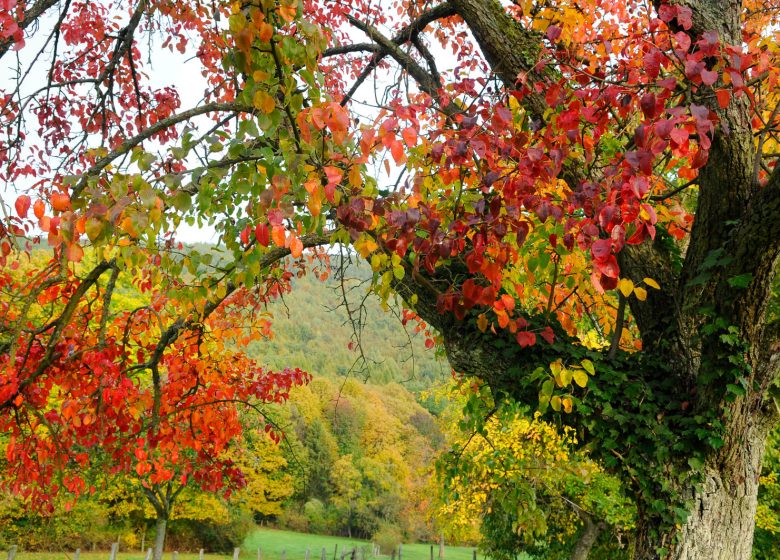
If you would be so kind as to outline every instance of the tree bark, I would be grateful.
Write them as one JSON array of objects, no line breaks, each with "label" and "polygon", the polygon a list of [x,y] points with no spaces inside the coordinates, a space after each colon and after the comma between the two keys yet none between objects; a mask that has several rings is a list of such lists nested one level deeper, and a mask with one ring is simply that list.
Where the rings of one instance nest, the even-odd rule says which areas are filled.
[{"label": "tree bark", "polygon": [[166,516],[158,514],[156,526],[156,531],[154,551],[154,560],[162,560],[163,556],[167,525],[168,520]]},{"label": "tree bark", "polygon": [[583,531],[575,545],[571,555],[571,560],[587,560],[593,546],[605,527],[604,522],[594,522],[590,515],[579,513],[584,522],[584,526]]},{"label": "tree bark", "polygon": [[756,421],[762,416],[745,414],[738,410],[733,410],[734,419],[729,423],[726,442],[723,448],[711,457],[704,468],[704,482],[689,490],[692,500],[689,518],[679,531],[653,539],[649,537],[649,531],[652,527],[640,525],[634,556],[635,560],[749,560],[752,556],[752,547],[759,479],[767,434],[771,423]]}]

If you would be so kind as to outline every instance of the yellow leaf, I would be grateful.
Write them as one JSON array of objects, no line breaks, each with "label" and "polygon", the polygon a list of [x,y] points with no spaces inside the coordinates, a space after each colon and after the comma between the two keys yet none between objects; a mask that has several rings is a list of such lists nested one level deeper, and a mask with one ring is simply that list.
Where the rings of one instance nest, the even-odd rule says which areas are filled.
[{"label": "yellow leaf", "polygon": [[628,297],[632,292],[634,288],[634,284],[631,280],[626,278],[622,278],[618,283],[618,289],[624,297]]},{"label": "yellow leaf", "polygon": [[479,329],[483,332],[485,332],[487,328],[488,324],[488,320],[485,314],[484,313],[480,315],[479,315],[477,319],[477,325]]},{"label": "yellow leaf", "polygon": [[558,412],[561,408],[561,398],[556,395],[551,398],[550,403],[550,404],[554,411]]},{"label": "yellow leaf", "polygon": [[262,90],[258,90],[255,94],[253,99],[253,103],[254,107],[262,111],[267,114],[272,112],[276,106],[274,99],[266,92]]},{"label": "yellow leaf", "polygon": [[591,375],[595,375],[595,369],[592,362],[587,359],[585,359],[581,361],[581,363],[582,367]]},{"label": "yellow leaf", "polygon": [[643,280],[646,285],[655,289],[660,289],[660,286],[654,279],[647,277]]},{"label": "yellow leaf", "polygon": [[634,289],[634,293],[639,300],[641,301],[645,301],[647,297],[647,291],[644,289],[638,287]]},{"label": "yellow leaf", "polygon": [[573,379],[576,384],[580,387],[584,388],[587,385],[588,377],[585,371],[581,369],[575,369],[573,372]]},{"label": "yellow leaf", "polygon": [[366,258],[378,248],[378,244],[374,240],[369,237],[364,235],[359,238],[354,244],[355,249],[358,251],[363,258]]},{"label": "yellow leaf", "polygon": [[561,401],[562,404],[565,412],[567,413],[571,413],[572,409],[573,403],[572,399],[569,397],[564,397]]}]

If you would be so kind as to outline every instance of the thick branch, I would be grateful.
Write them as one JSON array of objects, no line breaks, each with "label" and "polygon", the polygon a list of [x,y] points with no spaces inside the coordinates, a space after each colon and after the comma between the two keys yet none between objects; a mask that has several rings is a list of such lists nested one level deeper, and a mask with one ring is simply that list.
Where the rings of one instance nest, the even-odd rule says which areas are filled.
[{"label": "thick branch", "polygon": [[[59,0],[39,0],[33,3],[24,13],[23,19],[17,23],[20,28],[24,30],[33,23],[37,22],[40,17],[49,9],[57,4]],[[13,39],[9,38],[3,41],[0,41],[0,60],[4,56],[13,45],[14,44]]]}]

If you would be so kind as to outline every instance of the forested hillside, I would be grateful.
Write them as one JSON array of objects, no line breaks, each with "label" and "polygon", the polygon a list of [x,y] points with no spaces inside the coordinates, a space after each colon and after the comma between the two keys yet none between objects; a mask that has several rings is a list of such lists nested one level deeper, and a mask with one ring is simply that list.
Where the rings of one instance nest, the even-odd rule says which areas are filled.
[{"label": "forested hillside", "polygon": [[[309,274],[293,280],[293,291],[269,306],[273,332],[272,338],[251,344],[249,352],[255,359],[276,369],[291,366],[299,367],[315,375],[338,376],[348,375],[377,384],[400,382],[412,391],[427,388],[449,375],[450,367],[444,360],[437,360],[434,352],[426,348],[424,332],[416,332],[417,323],[402,324],[401,310],[397,308],[381,309],[378,298],[367,294],[366,276],[370,277],[370,268],[352,266],[347,269],[343,281],[337,273],[332,273],[326,281],[322,281]],[[349,314],[344,303],[349,304]]]}]

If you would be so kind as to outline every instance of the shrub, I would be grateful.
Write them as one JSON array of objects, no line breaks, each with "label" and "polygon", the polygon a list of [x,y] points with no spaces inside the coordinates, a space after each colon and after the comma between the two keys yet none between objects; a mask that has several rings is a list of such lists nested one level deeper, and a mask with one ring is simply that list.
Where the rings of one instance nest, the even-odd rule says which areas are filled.
[{"label": "shrub", "polygon": [[387,523],[382,523],[377,531],[373,535],[372,539],[380,548],[380,553],[385,554],[391,554],[393,550],[397,548],[398,545],[402,543],[403,536],[400,530],[397,526]]}]

